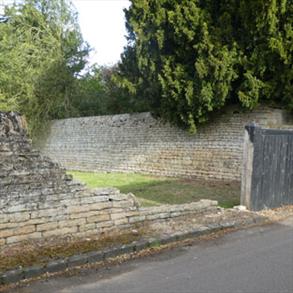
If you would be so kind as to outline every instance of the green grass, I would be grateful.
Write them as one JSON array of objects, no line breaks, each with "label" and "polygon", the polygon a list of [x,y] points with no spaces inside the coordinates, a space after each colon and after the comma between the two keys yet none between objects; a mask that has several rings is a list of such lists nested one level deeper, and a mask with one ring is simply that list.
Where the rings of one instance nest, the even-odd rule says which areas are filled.
[{"label": "green grass", "polygon": [[238,183],[232,182],[219,182],[201,181],[197,180],[159,177],[137,174],[115,173],[95,173],[71,171],[67,173],[74,175],[72,176],[82,182],[86,183],[88,187],[92,188],[112,186],[118,188],[123,193],[133,193],[139,200],[143,206],[150,206],[162,204],[175,204],[188,203],[193,201],[197,201],[201,199],[208,199],[217,200],[222,207],[228,208],[239,204],[240,192],[240,187]]}]

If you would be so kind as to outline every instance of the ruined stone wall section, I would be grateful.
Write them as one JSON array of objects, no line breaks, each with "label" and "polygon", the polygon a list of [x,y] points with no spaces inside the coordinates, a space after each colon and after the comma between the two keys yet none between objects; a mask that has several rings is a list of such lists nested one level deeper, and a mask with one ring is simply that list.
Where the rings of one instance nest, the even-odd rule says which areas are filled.
[{"label": "ruined stone wall section", "polygon": [[139,208],[134,196],[122,194],[115,188],[88,190],[81,184],[72,180],[58,164],[52,162],[49,158],[42,156],[39,152],[32,149],[30,141],[26,135],[24,120],[16,113],[0,113],[0,248],[9,245],[18,244],[24,241],[49,239],[63,237],[69,235],[73,237],[98,236],[103,233],[115,230],[130,229],[139,224],[144,225],[153,221],[163,221],[172,218],[185,217],[215,210],[217,202],[206,200],[189,204],[174,206],[164,206],[157,208]]},{"label": "ruined stone wall section", "polygon": [[215,115],[214,119],[207,125],[199,128],[197,134],[191,135],[184,131],[155,119],[148,113],[66,119],[53,122],[47,137],[43,142],[41,148],[42,152],[69,169],[85,171],[106,171],[137,172],[169,176],[195,177],[206,179],[240,180],[243,148],[244,125],[253,121],[265,127],[278,126],[284,124],[284,113],[277,109],[261,108],[253,112],[245,113],[233,112],[233,108],[220,115]]}]

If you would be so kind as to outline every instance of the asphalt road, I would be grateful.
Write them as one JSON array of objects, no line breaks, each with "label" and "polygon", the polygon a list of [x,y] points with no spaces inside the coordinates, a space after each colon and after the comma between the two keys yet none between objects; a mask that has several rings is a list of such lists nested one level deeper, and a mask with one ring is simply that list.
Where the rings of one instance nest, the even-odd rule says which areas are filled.
[{"label": "asphalt road", "polygon": [[148,293],[152,292],[159,293],[178,293],[182,292],[203,293],[238,293],[242,292],[251,293],[293,293],[293,217],[281,223],[268,226],[258,227],[228,234],[216,240],[205,241],[190,247],[180,248],[154,256],[129,262],[118,266],[98,271],[89,271],[73,277],[60,277],[46,281],[42,281],[23,288],[12,290],[16,293],[46,293],[50,292],[67,293],[80,293],[95,292],[108,293],[119,292]]}]

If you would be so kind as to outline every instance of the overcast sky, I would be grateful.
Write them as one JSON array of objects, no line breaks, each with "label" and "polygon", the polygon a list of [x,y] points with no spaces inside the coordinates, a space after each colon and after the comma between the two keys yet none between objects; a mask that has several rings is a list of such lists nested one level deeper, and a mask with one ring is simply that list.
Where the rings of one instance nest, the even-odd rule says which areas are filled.
[{"label": "overcast sky", "polygon": [[[120,58],[120,56],[126,43],[125,34],[126,36],[125,21],[123,9],[130,7],[130,2],[127,0],[71,0],[79,13],[79,22],[84,39],[88,42],[93,49],[90,58],[90,63],[97,63],[100,65],[111,65],[116,63]],[[0,11],[1,9],[1,5],[13,2],[13,0],[0,0]]]},{"label": "overcast sky", "polygon": [[110,65],[116,63],[120,58],[120,56],[126,43],[125,34],[126,36],[125,21],[123,9],[129,7],[130,3],[128,0],[72,0],[73,3],[77,9],[79,14],[79,20],[82,33],[85,40],[93,47],[94,51],[91,55],[91,63],[97,62],[100,65]]}]

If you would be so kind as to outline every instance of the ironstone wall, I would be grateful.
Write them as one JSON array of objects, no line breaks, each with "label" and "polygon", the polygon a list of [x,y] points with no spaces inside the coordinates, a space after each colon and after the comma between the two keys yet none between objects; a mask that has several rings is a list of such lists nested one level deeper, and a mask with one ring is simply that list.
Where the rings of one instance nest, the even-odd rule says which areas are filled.
[{"label": "ironstone wall", "polygon": [[97,236],[117,230],[131,229],[140,225],[147,225],[157,221],[167,221],[172,218],[191,217],[217,211],[217,202],[208,200],[179,205],[166,205],[158,207],[140,208],[132,194],[121,194],[116,188],[104,188],[89,190],[81,184],[72,180],[72,176],[66,175],[66,171],[31,147],[31,143],[26,134],[25,121],[18,113],[4,113],[0,111],[0,250],[5,246],[12,245],[34,240],[42,240],[53,237],[54,239],[68,236],[82,238],[89,236]]},{"label": "ironstone wall", "polygon": [[293,130],[268,129],[264,129],[255,125],[248,125],[246,128],[244,152],[244,165],[242,183],[242,189],[241,200],[242,204],[247,206],[250,210],[260,210],[266,208],[272,208],[279,207],[283,205],[293,204]]},{"label": "ironstone wall", "polygon": [[42,141],[41,151],[68,169],[86,171],[105,171],[136,172],[168,176],[195,177],[205,179],[236,180],[240,181],[241,175],[243,148],[243,129],[246,124],[254,121],[263,126],[270,127],[278,127],[286,122],[286,116],[284,112],[278,109],[260,108],[252,112],[240,113],[235,109],[230,108],[220,114],[215,114],[212,120],[206,125],[200,127],[195,135],[191,135],[185,131],[172,126],[158,119],[154,119],[149,113],[115,115],[92,117],[75,118],[53,121],[49,133]]}]

